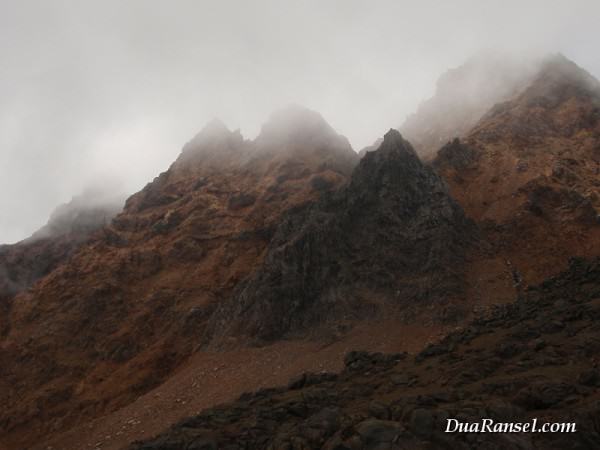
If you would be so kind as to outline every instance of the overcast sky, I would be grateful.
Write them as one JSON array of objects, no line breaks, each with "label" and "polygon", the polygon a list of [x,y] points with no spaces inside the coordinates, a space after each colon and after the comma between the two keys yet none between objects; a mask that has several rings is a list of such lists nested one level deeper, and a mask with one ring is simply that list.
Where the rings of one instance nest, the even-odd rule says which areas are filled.
[{"label": "overcast sky", "polygon": [[356,149],[371,143],[390,127],[396,127],[425,98],[433,93],[437,76],[484,48],[539,52],[560,51],[598,77],[600,72],[600,1],[526,1],[325,1],[114,1],[0,0],[0,242],[12,242],[25,237],[45,223],[52,210],[91,184],[119,185],[128,192],[136,191],[174,161],[183,145],[212,117],[220,117],[231,129],[240,128],[245,137],[254,138],[271,111],[293,102],[318,110],[338,132],[347,136]]}]

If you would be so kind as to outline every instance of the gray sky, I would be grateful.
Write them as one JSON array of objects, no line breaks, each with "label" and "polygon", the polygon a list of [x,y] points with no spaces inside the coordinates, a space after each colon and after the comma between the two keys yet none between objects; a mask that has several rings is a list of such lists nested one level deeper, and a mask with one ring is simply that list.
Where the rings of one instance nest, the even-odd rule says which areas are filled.
[{"label": "gray sky", "polygon": [[272,111],[293,102],[318,110],[337,131],[347,136],[356,149],[371,143],[390,127],[398,126],[420,101],[433,93],[436,78],[446,69],[460,64],[480,49],[499,48],[511,51],[561,52],[598,77],[600,73],[600,4],[599,0],[439,1],[170,1],[0,0],[0,242],[11,242],[25,237],[45,223],[53,208],[93,184],[121,185],[128,192],[136,191],[174,161],[183,145],[212,117],[220,117],[231,129],[240,128],[245,137],[252,139]]}]

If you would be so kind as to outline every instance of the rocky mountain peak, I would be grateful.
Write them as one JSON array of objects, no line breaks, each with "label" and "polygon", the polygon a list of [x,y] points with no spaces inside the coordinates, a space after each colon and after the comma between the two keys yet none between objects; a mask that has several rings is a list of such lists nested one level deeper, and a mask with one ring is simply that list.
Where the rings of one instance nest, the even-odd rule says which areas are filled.
[{"label": "rocky mountain peak", "polygon": [[546,57],[543,61],[537,78],[539,79],[545,77],[587,85],[592,88],[596,88],[600,87],[600,83],[591,74],[561,53],[556,53]]},{"label": "rocky mountain peak", "polygon": [[416,112],[408,117],[399,129],[413,144],[421,157],[428,159],[434,157],[440,147],[453,138],[465,136],[486,112],[497,103],[508,100],[525,89],[539,67],[539,60],[496,52],[487,51],[474,56],[460,66],[450,69],[439,77],[433,97],[420,104]]},{"label": "rocky mountain peak", "polygon": [[383,140],[376,151],[370,151],[365,156],[365,161],[364,165],[380,165],[385,162],[389,163],[394,162],[401,164],[416,165],[420,165],[419,158],[411,144],[403,138],[399,131],[391,128],[384,136]]},{"label": "rocky mountain peak", "polygon": [[391,129],[386,133],[382,142],[376,151],[367,152],[354,172],[350,184],[350,188],[356,197],[366,197],[370,196],[404,198],[400,201],[405,208],[410,204],[417,208],[419,202],[427,202],[426,196],[434,190],[443,189],[443,185],[430,171],[420,160],[411,144],[403,138],[397,130]]},{"label": "rocky mountain peak", "polygon": [[388,298],[391,306],[397,300],[409,307],[418,307],[419,301],[435,302],[441,298],[461,295],[462,282],[450,268],[460,265],[465,250],[474,234],[474,229],[455,202],[448,195],[443,181],[428,167],[422,164],[411,145],[395,130],[390,130],[379,149],[366,155],[355,169],[348,185],[315,203],[292,211],[283,218],[269,246],[264,265],[250,278],[239,285],[236,295],[221,304],[210,322],[209,339],[239,334],[266,340],[274,339],[291,332],[299,332],[342,317],[352,320],[385,307],[371,303],[374,298]]},{"label": "rocky mountain peak", "polygon": [[576,133],[583,130],[593,130],[600,122],[600,82],[587,72],[561,54],[555,54],[545,58],[532,80],[520,94],[506,101],[497,103],[487,113],[483,115],[475,127],[471,130],[470,135],[489,142],[502,140],[513,143],[513,149],[527,144],[539,143],[540,139],[572,137]]},{"label": "rocky mountain peak", "polygon": [[[528,284],[539,282],[564,267],[565,256],[597,255],[599,230],[597,217],[600,204],[597,180],[600,163],[598,156],[600,124],[600,83],[584,70],[561,54],[546,56],[538,65],[536,72],[521,92],[492,106],[460,141],[453,141],[440,149],[433,164],[449,185],[453,196],[471,218],[487,225],[488,240],[496,246],[498,254],[518,267],[519,279]],[[578,235],[586,235],[586,246],[579,245]]]},{"label": "rocky mountain peak", "polygon": [[537,105],[549,108],[553,108],[572,98],[587,101],[591,99],[600,101],[600,82],[585,70],[561,54],[556,54],[548,57],[544,60],[538,73],[524,93],[523,99],[530,105]]},{"label": "rocky mountain peak", "polygon": [[347,138],[337,133],[325,120],[319,113],[297,105],[292,105],[273,113],[263,126],[259,135],[253,142],[255,152],[264,160],[270,160],[272,164],[280,163],[291,167],[299,164],[317,167],[321,170],[326,169],[348,176],[357,163],[358,157],[352,148]]}]

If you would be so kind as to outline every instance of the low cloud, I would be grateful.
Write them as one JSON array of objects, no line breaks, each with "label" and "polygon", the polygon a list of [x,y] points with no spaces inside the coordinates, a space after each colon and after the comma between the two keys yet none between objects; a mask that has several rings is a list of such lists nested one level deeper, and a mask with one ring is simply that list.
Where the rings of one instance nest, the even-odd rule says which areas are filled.
[{"label": "low cloud", "polygon": [[600,65],[596,44],[600,35],[596,22],[600,9],[598,1],[511,1],[494,4],[479,1],[431,2],[308,1],[304,2],[182,1],[177,3],[147,0],[90,2],[40,1],[4,2],[0,8],[0,186],[0,242],[11,242],[25,237],[45,223],[52,209],[110,174],[121,180],[125,190],[133,192],[169,166],[186,142],[213,117],[220,117],[231,129],[240,128],[245,136],[253,138],[271,112],[289,103],[298,103],[320,112],[337,131],[347,136],[356,150],[371,143],[386,129],[400,125],[422,100],[433,94],[437,77],[483,48],[496,48],[528,54],[560,51],[597,76]]}]

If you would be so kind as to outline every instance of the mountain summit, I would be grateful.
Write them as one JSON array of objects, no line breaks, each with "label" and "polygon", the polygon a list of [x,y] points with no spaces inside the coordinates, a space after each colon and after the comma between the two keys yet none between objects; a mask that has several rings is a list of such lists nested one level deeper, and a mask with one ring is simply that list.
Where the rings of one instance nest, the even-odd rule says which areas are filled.
[{"label": "mountain summit", "polygon": [[356,164],[358,159],[347,138],[337,133],[325,120],[319,113],[297,105],[292,105],[273,113],[263,126],[260,133],[254,142],[256,150],[263,158],[269,158],[271,164],[283,158],[287,159],[289,163],[297,159],[311,160],[323,167],[329,167],[348,176]]},{"label": "mountain summit", "polygon": [[399,129],[414,145],[420,155],[427,160],[433,158],[440,147],[453,138],[464,136],[493,105],[507,100],[523,91],[539,68],[540,60],[512,55],[496,51],[485,51],[471,58],[462,65],[449,70],[439,78],[434,95],[419,105],[417,111],[406,119]]},{"label": "mountain summit", "polygon": [[600,187],[597,180],[600,169],[600,83],[585,71],[561,55],[555,55],[546,59],[538,72],[519,94],[492,107],[464,137],[443,147],[433,164],[449,184],[453,195],[472,219],[487,224],[491,240],[497,243],[497,252],[517,271],[524,284],[536,283],[566,267],[566,256],[587,256],[600,254],[600,223],[597,218],[600,207]]},{"label": "mountain summit", "polygon": [[336,139],[340,137],[335,131],[325,120],[319,113],[298,105],[290,105],[273,113],[262,127],[259,135],[257,141],[272,141],[301,143],[307,140],[311,140],[320,141],[328,139]]},{"label": "mountain summit", "polygon": [[[194,352],[216,307],[231,296],[238,285],[262,265],[270,239],[288,211],[314,201],[345,184],[358,158],[346,139],[336,133],[318,114],[297,108],[272,117],[257,140],[249,141],[217,120],[210,123],[186,145],[175,162],[140,191],[129,198],[123,211],[70,253],[71,255],[29,288],[8,300],[2,299],[0,322],[0,400],[3,404],[0,419],[4,433],[16,448],[29,448],[37,436],[75,424],[76,420],[53,421],[59,418],[87,418],[114,410],[160,384]],[[10,259],[12,272],[20,262]],[[30,423],[42,424],[35,430]],[[45,420],[38,421],[42,410]],[[3,254],[0,250],[0,271]]]}]

